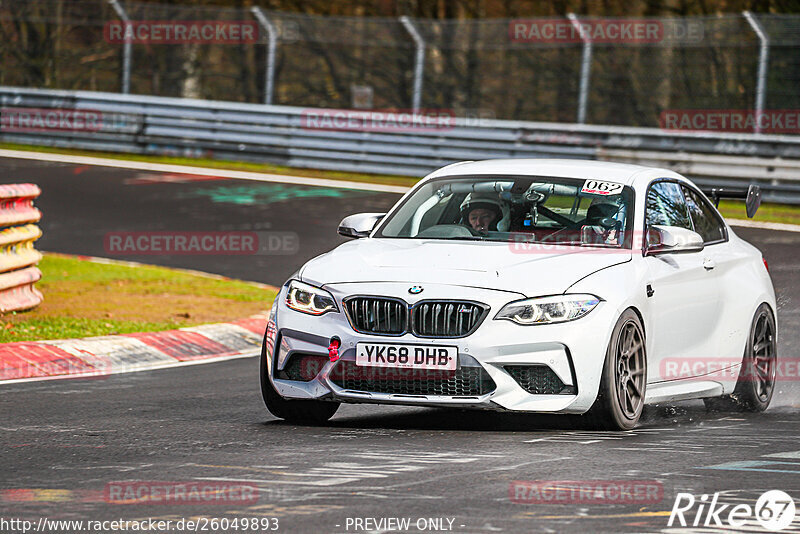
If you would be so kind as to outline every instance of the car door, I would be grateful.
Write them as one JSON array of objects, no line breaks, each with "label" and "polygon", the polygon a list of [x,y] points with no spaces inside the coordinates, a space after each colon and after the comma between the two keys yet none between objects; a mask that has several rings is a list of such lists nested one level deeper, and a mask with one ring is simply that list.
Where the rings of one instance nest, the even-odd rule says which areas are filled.
[{"label": "car door", "polygon": [[[648,270],[651,329],[647,333],[649,344],[648,359],[651,381],[661,381],[702,374],[702,365],[714,349],[713,332],[717,331],[720,301],[719,281],[706,250],[696,252],[668,253],[644,257]],[[663,180],[651,183],[646,197],[645,220],[647,226],[656,224],[679,227],[694,230],[688,207],[680,185],[675,181]]]},{"label": "car door", "polygon": [[682,188],[694,229],[704,239],[704,262],[707,269],[711,270],[716,279],[720,297],[720,305],[715,316],[714,330],[709,332],[709,356],[721,358],[716,366],[727,365],[726,362],[736,362],[741,356],[743,348],[741,342],[743,324],[749,324],[750,309],[745,309],[743,318],[741,308],[735,305],[741,300],[738,294],[742,278],[741,273],[750,259],[742,250],[731,243],[726,226],[720,215],[704,195],[694,188],[684,184]]}]

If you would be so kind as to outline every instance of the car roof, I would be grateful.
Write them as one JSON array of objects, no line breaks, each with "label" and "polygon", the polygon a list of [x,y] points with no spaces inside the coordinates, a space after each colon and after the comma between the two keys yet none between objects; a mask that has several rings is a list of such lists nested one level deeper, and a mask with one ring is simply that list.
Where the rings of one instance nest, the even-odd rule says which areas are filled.
[{"label": "car roof", "polygon": [[645,188],[654,178],[672,178],[689,182],[686,178],[675,172],[667,169],[607,161],[567,159],[509,158],[459,162],[439,169],[428,175],[426,179],[447,176],[474,175],[529,175],[601,180],[622,183],[640,189]]}]

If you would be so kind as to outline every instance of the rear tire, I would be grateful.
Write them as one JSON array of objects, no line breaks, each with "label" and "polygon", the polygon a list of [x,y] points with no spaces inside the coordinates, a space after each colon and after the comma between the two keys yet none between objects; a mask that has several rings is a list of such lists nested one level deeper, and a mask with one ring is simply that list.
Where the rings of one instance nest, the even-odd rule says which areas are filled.
[{"label": "rear tire", "polygon": [[325,423],[335,414],[341,404],[336,402],[309,400],[292,400],[281,397],[274,387],[269,377],[267,366],[266,349],[266,340],[262,346],[260,370],[262,397],[267,408],[274,416],[291,422],[318,424]]},{"label": "rear tire", "polygon": [[754,316],[745,349],[741,369],[734,392],[730,395],[704,399],[706,408],[712,411],[764,412],[769,405],[773,396],[777,370],[777,349],[776,328],[774,316],[768,304],[762,304],[757,310]]},{"label": "rear tire", "polygon": [[584,417],[592,428],[607,430],[629,430],[635,427],[642,413],[646,391],[647,363],[644,331],[638,316],[632,309],[628,309],[621,316],[614,328],[607,351],[597,398],[594,404]]}]

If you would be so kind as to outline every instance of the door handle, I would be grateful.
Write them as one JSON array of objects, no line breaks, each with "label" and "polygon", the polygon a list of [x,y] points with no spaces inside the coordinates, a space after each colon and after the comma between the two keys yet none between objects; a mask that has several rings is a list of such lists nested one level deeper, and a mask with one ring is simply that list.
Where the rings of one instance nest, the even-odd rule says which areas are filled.
[{"label": "door handle", "polygon": [[703,261],[703,266],[705,270],[709,271],[715,268],[716,264],[713,259],[707,258]]}]

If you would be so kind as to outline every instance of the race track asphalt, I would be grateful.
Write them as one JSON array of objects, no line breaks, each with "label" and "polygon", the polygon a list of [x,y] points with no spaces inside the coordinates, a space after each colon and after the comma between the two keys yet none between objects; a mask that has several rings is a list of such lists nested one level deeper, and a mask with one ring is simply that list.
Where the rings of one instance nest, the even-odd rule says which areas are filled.
[{"label": "race track asphalt", "polygon": [[[116,519],[279,518],[279,532],[378,532],[382,525],[359,523],[355,519],[396,517],[412,519],[410,532],[507,533],[536,532],[715,532],[701,526],[684,528],[666,527],[677,493],[719,495],[718,503],[754,505],[764,491],[777,489],[800,499],[800,389],[795,381],[780,382],[772,407],[764,414],[710,413],[696,401],[648,407],[640,427],[625,433],[601,433],[582,429],[580,419],[416,408],[343,405],[328,426],[299,426],[278,421],[266,412],[259,395],[257,359],[243,359],[188,367],[111,376],[100,379],[74,379],[0,386],[0,519],[42,519],[112,520]],[[109,257],[199,270],[279,285],[306,260],[342,242],[335,227],[345,214],[386,210],[398,195],[225,180],[195,180],[138,171],[4,159],[0,161],[0,183],[35,182],[44,190],[37,204],[43,211],[41,250]],[[127,255],[108,250],[109,232],[233,231],[290,233],[295,241],[278,255]],[[737,228],[736,232],[760,248],[767,258],[779,297],[780,355],[796,358],[800,332],[799,233]],[[655,481],[664,491],[652,504],[551,502],[537,504],[512,502],[509,486],[515,481],[619,480]],[[195,482],[206,484],[251,484],[259,488],[256,502],[215,500],[196,503],[146,504],[109,504],[107,488],[126,481]],[[438,531],[432,521],[415,525],[418,519],[443,518]],[[752,520],[739,530],[758,531],[761,525]],[[799,519],[782,532],[800,532]],[[697,505],[686,518],[694,521]]]}]

